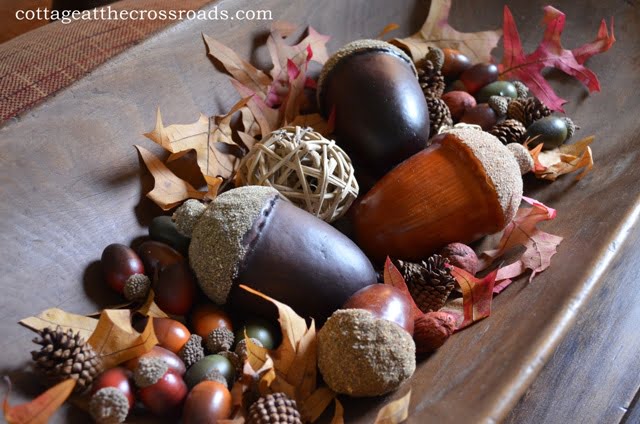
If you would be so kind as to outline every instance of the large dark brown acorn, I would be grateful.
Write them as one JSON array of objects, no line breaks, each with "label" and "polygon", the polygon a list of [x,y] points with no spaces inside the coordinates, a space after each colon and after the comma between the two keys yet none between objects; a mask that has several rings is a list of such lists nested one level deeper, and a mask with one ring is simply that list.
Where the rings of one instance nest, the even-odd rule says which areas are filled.
[{"label": "large dark brown acorn", "polygon": [[354,216],[354,225],[358,243],[366,253],[380,261],[386,256],[408,260],[421,260],[451,242],[471,242],[485,235],[494,233],[504,228],[514,217],[521,200],[523,187],[520,165],[513,153],[491,134],[474,128],[455,128],[433,138],[431,146],[402,163],[383,178],[366,194],[356,208]]},{"label": "large dark brown acorn", "polygon": [[417,72],[411,60],[403,51],[388,43],[378,40],[358,40],[345,45],[332,56],[323,67],[318,83],[318,96],[319,108],[324,116],[329,117],[333,112],[335,119],[335,134],[338,144],[350,155],[356,169],[378,178],[402,161],[424,148],[429,136],[429,116],[428,107],[417,78]]},{"label": "large dark brown acorn", "polygon": [[221,304],[229,302],[233,308],[270,315],[273,311],[270,304],[237,286],[244,284],[288,305],[301,315],[315,318],[320,324],[344,303],[354,292],[377,281],[375,271],[364,253],[348,238],[328,224],[281,198],[275,189],[258,186],[245,186],[223,193],[214,200],[194,225],[189,252],[190,263],[205,294],[216,303]]}]

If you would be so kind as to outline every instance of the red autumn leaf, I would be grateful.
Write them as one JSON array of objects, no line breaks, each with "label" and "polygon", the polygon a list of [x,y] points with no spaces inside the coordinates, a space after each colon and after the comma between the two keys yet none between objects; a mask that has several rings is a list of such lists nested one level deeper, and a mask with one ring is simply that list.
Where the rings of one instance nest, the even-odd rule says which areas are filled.
[{"label": "red autumn leaf", "polygon": [[613,30],[613,19],[611,23],[611,35],[608,34],[606,23],[603,21],[595,41],[572,50],[562,48],[560,37],[564,28],[566,18],[565,14],[549,5],[544,8],[544,17],[543,21],[546,26],[542,42],[533,53],[526,55],[523,50],[519,34],[514,20],[509,8],[505,5],[503,26],[504,38],[504,53],[502,62],[499,66],[501,79],[516,79],[525,83],[533,94],[537,97],[552,110],[563,111],[562,105],[567,101],[558,96],[542,75],[541,71],[546,67],[554,67],[575,78],[582,82],[590,92],[601,90],[596,74],[583,65],[584,61],[595,54],[603,52],[609,49],[615,41]]},{"label": "red autumn leaf", "polygon": [[384,283],[395,287],[401,290],[410,300],[414,318],[424,314],[417,306],[410,293],[405,280],[401,273],[393,263],[388,256],[385,261],[383,277]]},{"label": "red autumn leaf", "polygon": [[448,302],[440,311],[449,313],[455,317],[457,321],[457,331],[462,329],[476,322],[489,316],[491,312],[491,306],[493,295],[494,284],[496,280],[497,271],[492,272],[483,278],[477,278],[462,269],[452,266],[451,273],[454,277],[459,285],[463,295],[462,300],[462,312],[455,306],[456,302],[459,306],[459,301]]},{"label": "red autumn leaf", "polygon": [[3,411],[6,422],[10,424],[45,424],[60,406],[65,402],[72,392],[76,385],[76,379],[68,379],[52,387],[30,402],[24,404],[13,406],[9,405],[8,398],[11,388],[10,381],[6,378],[9,385],[9,390],[5,396],[3,403]]},{"label": "red autumn leaf", "polygon": [[528,270],[532,271],[529,282],[538,274],[549,267],[552,256],[557,252],[556,248],[562,240],[562,237],[547,233],[536,227],[540,222],[552,220],[556,217],[556,211],[533,199],[523,197],[524,201],[532,205],[532,208],[520,208],[512,222],[503,230],[502,235],[495,248],[489,249],[480,254],[481,262],[480,266],[483,270],[510,249],[517,246],[524,246],[525,250],[516,261],[498,270],[496,279],[500,282],[496,287],[496,292],[503,290],[510,282],[514,278],[522,274]]}]

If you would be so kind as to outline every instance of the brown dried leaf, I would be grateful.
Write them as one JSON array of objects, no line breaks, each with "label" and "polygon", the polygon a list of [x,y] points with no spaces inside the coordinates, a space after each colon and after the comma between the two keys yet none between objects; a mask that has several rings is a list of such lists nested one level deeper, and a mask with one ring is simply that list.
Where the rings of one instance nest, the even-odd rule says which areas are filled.
[{"label": "brown dried leaf", "polygon": [[21,324],[35,331],[39,331],[48,327],[54,327],[59,326],[64,330],[71,329],[76,332],[79,332],[82,337],[87,340],[95,330],[98,324],[98,320],[90,317],[69,313],[63,310],[56,308],[51,308],[42,312],[36,316],[26,318],[20,321]]},{"label": "brown dried leaf", "polygon": [[[255,137],[260,134],[260,126],[251,110],[247,105],[240,110],[241,116],[244,132],[247,136]],[[244,146],[249,149],[250,149],[250,146]],[[237,133],[240,134],[240,132]]]},{"label": "brown dried leaf", "polygon": [[9,405],[8,399],[11,389],[10,382],[7,377],[9,384],[9,389],[3,401],[3,411],[5,420],[9,424],[46,424],[49,419],[68,398],[74,390],[76,383],[76,379],[69,379],[59,383],[46,391],[30,402],[24,404],[13,406]]},{"label": "brown dried leaf", "polygon": [[164,210],[170,210],[188,198],[200,199],[204,198],[205,193],[197,190],[187,182],[179,178],[165,166],[163,162],[152,153],[141,146],[135,145],[139,152],[148,169],[153,176],[155,181],[154,189],[147,194],[148,197]]},{"label": "brown dried leaf", "polygon": [[260,127],[260,133],[263,139],[274,130],[280,127],[280,121],[281,121],[278,110],[270,108],[263,100],[258,97],[254,91],[248,88],[236,80],[231,80],[231,83],[241,96],[244,97],[251,96],[247,104],[256,121]]},{"label": "brown dried leaf", "polygon": [[589,136],[575,143],[562,145],[558,148],[546,151],[541,151],[542,144],[531,151],[535,163],[534,172],[537,178],[554,181],[560,176],[566,174],[582,169],[583,171],[576,176],[576,180],[580,180],[592,170],[594,164],[593,157],[590,145],[594,140],[594,136]]},{"label": "brown dried leaf", "polygon": [[209,55],[220,61],[228,72],[239,82],[253,91],[263,99],[265,99],[268,90],[271,84],[271,78],[262,71],[255,68],[249,63],[242,59],[231,49],[225,46],[207,35],[203,34],[204,41],[209,50]]},{"label": "brown dried leaf", "polygon": [[374,424],[397,424],[403,422],[408,418],[411,395],[411,389],[409,392],[401,398],[391,402],[384,406],[378,413]]},{"label": "brown dried leaf", "polygon": [[390,40],[392,43],[408,50],[415,61],[419,60],[427,54],[429,46],[456,49],[468,56],[472,63],[485,62],[491,62],[491,52],[496,46],[502,35],[502,29],[471,33],[459,32],[449,25],[448,21],[452,0],[432,0],[428,17],[420,30],[416,33],[407,38]]},{"label": "brown dried leaf", "polygon": [[383,37],[389,33],[394,31],[400,28],[400,27],[401,26],[396,23],[391,23],[387,25],[386,25],[376,38],[379,39],[383,39]]},{"label": "brown dried leaf", "polygon": [[137,312],[145,316],[156,318],[168,318],[169,316],[163,311],[160,308],[154,301],[155,295],[154,291],[151,289],[144,304],[138,308],[136,312]]},{"label": "brown dried leaf", "polygon": [[339,398],[335,398],[335,408],[334,415],[332,419],[331,424],[344,424],[344,409],[341,403],[338,399]]},{"label": "brown dried leaf", "polygon": [[147,352],[158,343],[153,327],[153,318],[149,319],[142,333],[138,333],[131,325],[132,310],[103,310],[97,326],[94,332],[89,339],[88,342],[94,349],[103,362],[104,366],[108,369],[128,360],[135,358]]},{"label": "brown dried leaf", "polygon": [[336,399],[337,394],[326,386],[322,386],[316,390],[305,400],[300,403],[300,412],[305,422],[315,422],[322,414],[334,399]]}]

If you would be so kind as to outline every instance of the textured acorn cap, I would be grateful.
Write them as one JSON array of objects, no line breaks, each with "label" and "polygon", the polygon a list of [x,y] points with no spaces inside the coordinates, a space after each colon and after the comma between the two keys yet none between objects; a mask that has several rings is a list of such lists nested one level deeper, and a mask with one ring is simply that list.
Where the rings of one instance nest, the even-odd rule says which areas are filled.
[{"label": "textured acorn cap", "polygon": [[220,304],[225,304],[238,270],[238,265],[246,255],[250,241],[245,237],[259,218],[269,212],[279,194],[274,188],[259,186],[244,186],[224,193],[217,197],[207,208],[197,221],[193,229],[191,242],[189,248],[189,262],[196,275],[199,284],[204,293],[214,302]]},{"label": "textured acorn cap", "polygon": [[125,421],[129,411],[129,402],[125,394],[115,387],[104,387],[96,392],[91,398],[89,405],[89,410],[90,414],[96,423],[101,424],[119,424]]},{"label": "textured acorn cap", "polygon": [[217,353],[223,351],[228,351],[233,345],[235,341],[234,333],[230,330],[224,327],[220,327],[213,330],[208,334],[206,342],[206,346],[210,353]]},{"label": "textured acorn cap", "polygon": [[217,369],[213,368],[206,373],[202,381],[213,381],[218,382],[226,387],[228,387],[227,381],[223,374]]},{"label": "textured acorn cap", "polygon": [[393,322],[377,318],[369,311],[358,309],[336,310],[318,333],[318,366],[327,385],[336,392],[357,397],[382,395],[394,390],[414,373],[416,365],[415,356],[415,344],[410,334]]},{"label": "textured acorn cap", "polygon": [[203,338],[196,334],[191,334],[191,335],[183,347],[179,351],[178,355],[182,360],[187,368],[190,368],[194,364],[204,358],[205,354],[204,349],[202,345]]},{"label": "textured acorn cap", "polygon": [[445,132],[456,136],[457,140],[471,151],[483,168],[490,184],[494,187],[498,200],[504,216],[505,224],[511,221],[515,215],[520,204],[523,192],[523,184],[519,165],[511,151],[494,136],[482,130],[467,126],[463,127],[455,127]]},{"label": "textured acorn cap", "polygon": [[139,360],[138,366],[134,373],[134,381],[139,388],[142,388],[150,386],[156,383],[165,375],[169,368],[168,364],[160,357],[144,357]]},{"label": "textured acorn cap", "polygon": [[343,60],[354,55],[369,51],[377,51],[395,56],[407,63],[417,79],[418,74],[414,64],[410,57],[401,49],[387,42],[380,40],[364,39],[351,42],[345,45],[333,54],[324,65],[319,76],[317,84],[317,99],[320,110],[323,111],[322,100],[324,86],[332,70]]},{"label": "textured acorn cap", "polygon": [[148,276],[141,274],[134,274],[127,279],[123,289],[123,293],[126,299],[130,301],[142,300],[146,298],[149,292],[151,286],[151,282]]},{"label": "textured acorn cap", "polygon": [[191,237],[194,225],[205,211],[206,209],[206,205],[199,201],[194,199],[189,199],[183,203],[180,207],[178,207],[172,216],[172,220],[175,222],[177,231],[188,237]]},{"label": "textured acorn cap", "polygon": [[528,149],[522,145],[518,143],[510,143],[506,147],[510,150],[517,162],[519,166],[521,174],[523,175],[530,171],[534,168],[534,161],[532,156]]}]

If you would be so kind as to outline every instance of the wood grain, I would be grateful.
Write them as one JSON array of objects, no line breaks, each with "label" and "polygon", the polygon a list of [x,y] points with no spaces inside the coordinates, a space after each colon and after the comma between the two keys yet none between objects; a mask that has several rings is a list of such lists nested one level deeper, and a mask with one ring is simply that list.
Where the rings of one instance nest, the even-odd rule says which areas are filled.
[{"label": "wood grain", "polygon": [[[263,45],[270,22],[237,23],[192,21],[170,28],[111,61],[36,108],[0,128],[1,169],[0,214],[0,286],[5,290],[0,300],[0,365],[19,387],[11,397],[12,402],[24,401],[42,389],[26,369],[33,334],[15,324],[17,320],[52,306],[83,314],[120,301],[101,286],[97,261],[103,248],[112,242],[128,243],[145,234],[150,218],[161,212],[143,197],[149,186],[148,174],[142,171],[133,144],[152,145],[140,135],[153,127],[156,106],[160,106],[167,123],[195,122],[199,112],[211,114],[228,109],[238,98],[225,76],[218,72],[207,56],[200,34],[204,32],[235,49],[242,56],[264,65],[268,54]],[[570,16],[564,38],[565,45],[574,47],[594,37],[601,17],[615,16],[618,42],[610,53],[590,59],[589,65],[600,77],[603,93],[588,96],[578,82],[551,74],[560,95],[572,100],[566,111],[581,127],[579,135],[595,134],[595,171],[579,183],[568,176],[552,184],[526,179],[526,193],[559,210],[558,218],[544,227],[548,231],[566,237],[550,269],[530,284],[520,279],[496,299],[491,317],[456,335],[433,356],[419,364],[416,374],[401,390],[385,399],[344,400],[347,422],[372,422],[381,405],[413,388],[410,422],[495,422],[503,419],[542,368],[594,287],[606,285],[602,272],[620,251],[638,246],[615,244],[639,202],[637,183],[640,179],[640,124],[634,112],[640,107],[640,98],[632,88],[640,86],[640,47],[636,41],[640,26],[639,9],[625,2],[593,0],[578,2],[563,0],[553,4]],[[426,17],[428,1],[307,1],[263,0],[260,9],[271,9],[276,19],[310,24],[323,33],[331,33],[330,51],[353,39],[374,36],[391,21],[402,25],[398,37],[416,30]],[[479,2],[460,0],[452,7],[453,24],[469,32],[501,25],[503,0]],[[527,48],[533,48],[541,36],[540,21],[545,1],[509,1]],[[71,407],[60,411],[54,422],[80,422],[87,417]],[[211,5],[231,9],[257,8],[250,0],[236,0]]]}]

